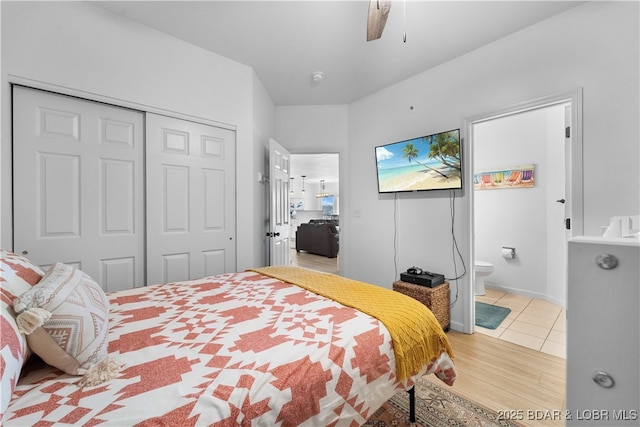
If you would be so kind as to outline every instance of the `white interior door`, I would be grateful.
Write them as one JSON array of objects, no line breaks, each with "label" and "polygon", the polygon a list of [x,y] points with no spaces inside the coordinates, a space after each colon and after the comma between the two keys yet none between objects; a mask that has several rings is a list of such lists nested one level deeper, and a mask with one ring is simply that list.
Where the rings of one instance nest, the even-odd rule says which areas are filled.
[{"label": "white interior door", "polygon": [[198,278],[236,271],[235,154],[235,131],[174,118],[148,113],[146,117],[147,201],[147,284],[161,283]]},{"label": "white interior door", "polygon": [[45,267],[55,262],[63,262],[80,268],[97,281],[108,292],[144,284],[144,232],[143,113],[126,109],[17,86],[13,90],[13,117],[14,251],[22,253],[39,265]]},{"label": "white interior door", "polygon": [[290,154],[287,150],[274,140],[270,139],[269,143],[270,183],[270,213],[269,230],[266,235],[269,240],[269,255],[270,265],[290,265],[290,212],[289,208],[290,204]]},{"label": "white interior door", "polygon": [[562,254],[563,258],[562,267],[563,269],[561,277],[563,281],[563,285],[565,301],[568,301],[567,293],[568,285],[568,242],[574,234],[572,226],[573,200],[573,194],[572,190],[573,186],[573,170],[572,166],[573,162],[572,151],[573,146],[572,133],[575,129],[572,129],[572,104],[568,104],[564,106],[565,143],[564,148],[564,183],[565,187],[564,198],[564,217]]}]

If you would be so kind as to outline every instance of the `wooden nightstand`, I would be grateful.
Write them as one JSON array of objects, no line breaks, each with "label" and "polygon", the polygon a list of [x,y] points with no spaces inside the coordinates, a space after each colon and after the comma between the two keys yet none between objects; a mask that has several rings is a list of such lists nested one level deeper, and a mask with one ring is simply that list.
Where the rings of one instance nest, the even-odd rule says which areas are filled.
[{"label": "wooden nightstand", "polygon": [[450,300],[449,283],[446,282],[433,288],[409,283],[401,281],[397,281],[393,283],[393,290],[409,296],[419,301],[428,307],[433,313],[443,329],[448,332],[450,324],[450,308],[449,304]]}]

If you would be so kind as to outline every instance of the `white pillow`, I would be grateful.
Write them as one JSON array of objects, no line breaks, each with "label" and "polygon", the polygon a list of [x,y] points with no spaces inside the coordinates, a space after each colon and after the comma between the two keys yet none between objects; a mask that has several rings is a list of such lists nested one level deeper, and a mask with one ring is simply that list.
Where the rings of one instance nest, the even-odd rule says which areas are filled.
[{"label": "white pillow", "polygon": [[32,351],[37,354],[47,363],[72,375],[85,375],[90,368],[106,360],[108,343],[108,300],[102,288],[86,274],[69,265],[54,263],[44,276],[41,281],[15,300],[13,306],[18,315],[17,322],[22,331],[27,334],[27,341]]}]

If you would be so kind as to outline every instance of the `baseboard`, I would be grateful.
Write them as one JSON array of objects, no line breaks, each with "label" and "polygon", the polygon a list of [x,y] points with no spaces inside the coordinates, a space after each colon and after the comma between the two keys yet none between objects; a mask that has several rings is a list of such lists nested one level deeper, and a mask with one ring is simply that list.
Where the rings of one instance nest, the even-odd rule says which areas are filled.
[{"label": "baseboard", "polygon": [[472,331],[470,332],[465,331],[462,323],[458,321],[456,321],[450,320],[450,327],[449,325],[450,330],[452,330],[463,333],[468,333],[468,334],[472,333]]},{"label": "baseboard", "polygon": [[550,302],[563,308],[566,308],[566,302],[539,292],[534,292],[522,289],[500,286],[494,284],[489,282],[485,282],[485,288],[495,290],[512,294],[519,295],[542,300]]}]

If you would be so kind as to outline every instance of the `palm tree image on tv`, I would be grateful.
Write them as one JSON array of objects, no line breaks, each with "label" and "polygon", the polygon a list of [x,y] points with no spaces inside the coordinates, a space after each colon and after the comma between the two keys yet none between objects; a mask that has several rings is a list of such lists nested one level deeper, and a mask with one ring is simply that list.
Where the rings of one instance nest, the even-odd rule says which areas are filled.
[{"label": "palm tree image on tv", "polygon": [[429,158],[437,158],[443,164],[450,168],[453,173],[457,173],[458,179],[460,176],[461,165],[459,131],[454,132],[447,132],[436,134],[434,143],[433,141],[430,147]]},{"label": "palm tree image on tv", "polygon": [[377,147],[376,146],[379,192],[398,191],[410,191],[436,189],[461,188],[461,163],[459,129]]},{"label": "palm tree image on tv", "polygon": [[[406,158],[411,163],[412,160],[419,157],[419,152],[416,148],[413,143],[408,143],[403,149],[403,158]],[[427,169],[431,170],[440,175],[446,179],[450,178],[446,174],[432,167],[422,163],[416,159],[416,162]]]}]

